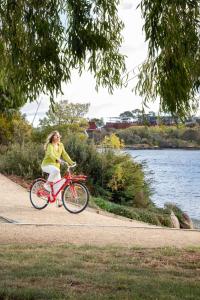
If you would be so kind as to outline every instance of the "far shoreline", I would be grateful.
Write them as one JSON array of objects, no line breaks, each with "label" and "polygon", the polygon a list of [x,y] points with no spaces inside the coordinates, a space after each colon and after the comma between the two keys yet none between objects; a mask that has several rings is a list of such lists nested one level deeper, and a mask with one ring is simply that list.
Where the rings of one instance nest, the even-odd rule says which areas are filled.
[{"label": "far shoreline", "polygon": [[150,146],[137,146],[127,145],[123,148],[126,150],[200,150],[200,147],[166,147]]}]

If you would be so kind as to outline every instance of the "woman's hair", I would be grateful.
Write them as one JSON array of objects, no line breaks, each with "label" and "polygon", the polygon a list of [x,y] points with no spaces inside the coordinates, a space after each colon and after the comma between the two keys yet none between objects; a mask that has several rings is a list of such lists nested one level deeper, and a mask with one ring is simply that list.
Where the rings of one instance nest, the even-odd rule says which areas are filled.
[{"label": "woman's hair", "polygon": [[55,134],[60,135],[58,131],[54,131],[52,132],[48,135],[48,136],[44,145],[44,150],[46,150],[49,143],[53,143],[52,142],[54,135],[57,135]]}]

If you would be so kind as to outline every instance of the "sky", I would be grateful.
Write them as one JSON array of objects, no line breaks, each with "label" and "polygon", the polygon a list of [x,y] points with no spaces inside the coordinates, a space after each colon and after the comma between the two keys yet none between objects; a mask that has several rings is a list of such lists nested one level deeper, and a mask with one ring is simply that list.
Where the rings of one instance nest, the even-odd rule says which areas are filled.
[{"label": "sky", "polygon": [[[128,85],[126,88],[116,89],[112,95],[108,93],[107,89],[100,87],[98,93],[95,89],[95,81],[89,72],[85,72],[81,77],[75,72],[72,73],[71,83],[61,85],[63,88],[63,95],[58,95],[55,101],[66,100],[75,103],[90,103],[90,108],[87,117],[90,118],[99,118],[103,117],[105,121],[109,121],[109,118],[118,117],[119,114],[127,110],[141,109],[142,98],[132,91],[137,82],[137,79],[130,80]],[[122,33],[124,40],[120,52],[127,56],[125,63],[131,79],[137,72],[139,70],[134,68],[143,62],[147,56],[147,43],[144,42],[145,38],[142,32],[143,21],[141,17],[140,9],[135,9],[141,0],[121,0],[121,3],[119,7],[119,15],[125,25],[125,27]],[[38,126],[39,120],[43,118],[49,107],[49,103],[48,96],[41,95],[37,102],[28,103],[21,109],[22,113],[25,113],[29,122],[33,124],[33,126]],[[158,111],[159,107],[158,103],[149,103],[149,110]],[[133,75],[133,68],[135,72]]]}]

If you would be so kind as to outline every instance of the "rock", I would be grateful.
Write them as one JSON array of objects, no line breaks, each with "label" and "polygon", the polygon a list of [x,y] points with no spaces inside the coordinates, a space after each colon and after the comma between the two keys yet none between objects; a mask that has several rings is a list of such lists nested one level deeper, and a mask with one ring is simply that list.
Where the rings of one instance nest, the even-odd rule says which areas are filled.
[{"label": "rock", "polygon": [[182,216],[182,220],[180,222],[180,227],[184,229],[194,229],[194,226],[192,221],[188,215],[189,214],[183,213]]},{"label": "rock", "polygon": [[175,212],[171,211],[170,220],[171,218],[171,223],[173,228],[180,228],[180,224],[178,219],[174,213]]}]

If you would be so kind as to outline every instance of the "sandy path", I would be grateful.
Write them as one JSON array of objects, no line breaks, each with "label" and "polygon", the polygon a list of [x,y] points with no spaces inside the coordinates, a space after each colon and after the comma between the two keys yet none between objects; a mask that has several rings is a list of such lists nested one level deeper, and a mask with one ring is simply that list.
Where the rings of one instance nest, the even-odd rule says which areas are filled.
[{"label": "sandy path", "polygon": [[[43,210],[39,211],[33,208],[30,203],[28,192],[23,188],[10,180],[4,176],[0,174],[0,184],[1,188],[0,203],[0,244],[15,243],[72,243],[80,245],[86,244],[97,245],[115,245],[134,247],[134,246],[147,247],[157,247],[174,246],[178,247],[195,246],[200,246],[200,231],[192,230],[180,230],[156,227],[148,224],[119,217],[115,217],[111,214],[99,213],[91,209],[87,209],[80,214],[76,215],[70,214],[63,208],[57,208],[53,203]],[[4,223],[2,217],[8,219],[14,220],[17,224]]]}]

